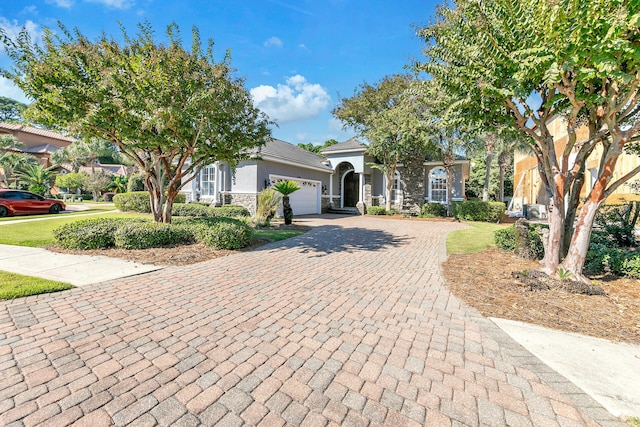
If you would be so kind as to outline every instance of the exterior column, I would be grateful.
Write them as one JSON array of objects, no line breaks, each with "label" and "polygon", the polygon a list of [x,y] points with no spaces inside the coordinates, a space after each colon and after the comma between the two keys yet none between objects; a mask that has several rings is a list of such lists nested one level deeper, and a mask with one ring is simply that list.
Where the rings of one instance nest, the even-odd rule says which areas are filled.
[{"label": "exterior column", "polygon": [[330,175],[329,184],[329,206],[332,207],[333,207],[333,184],[334,174],[332,174]]},{"label": "exterior column", "polygon": [[364,179],[364,175],[365,174],[361,173],[359,175],[359,202],[363,202],[363,195]]},{"label": "exterior column", "polygon": [[215,177],[214,202],[216,206],[220,204],[220,173],[219,164],[216,162],[214,166],[215,168]]}]

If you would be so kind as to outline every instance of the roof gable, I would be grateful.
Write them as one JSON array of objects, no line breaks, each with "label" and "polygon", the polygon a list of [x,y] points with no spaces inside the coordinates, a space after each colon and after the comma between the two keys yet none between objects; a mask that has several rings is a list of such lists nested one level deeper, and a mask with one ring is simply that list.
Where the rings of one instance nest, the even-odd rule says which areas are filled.
[{"label": "roof gable", "polygon": [[322,150],[321,153],[325,154],[329,154],[339,152],[345,152],[354,151],[363,152],[368,148],[365,144],[354,138],[349,139],[349,140],[336,144],[330,146]]},{"label": "roof gable", "polygon": [[279,160],[305,167],[311,167],[317,169],[325,170],[329,172],[333,170],[326,164],[326,158],[300,148],[290,143],[276,139],[269,138],[264,145],[255,151],[255,155],[267,160]]}]

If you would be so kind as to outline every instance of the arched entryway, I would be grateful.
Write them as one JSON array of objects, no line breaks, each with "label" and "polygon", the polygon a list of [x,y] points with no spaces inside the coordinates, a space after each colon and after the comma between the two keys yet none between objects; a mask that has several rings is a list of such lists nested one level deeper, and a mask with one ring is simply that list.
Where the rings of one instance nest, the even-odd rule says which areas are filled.
[{"label": "arched entryway", "polygon": [[356,207],[359,197],[359,175],[354,172],[354,169],[349,171],[345,172],[342,178],[342,207]]}]

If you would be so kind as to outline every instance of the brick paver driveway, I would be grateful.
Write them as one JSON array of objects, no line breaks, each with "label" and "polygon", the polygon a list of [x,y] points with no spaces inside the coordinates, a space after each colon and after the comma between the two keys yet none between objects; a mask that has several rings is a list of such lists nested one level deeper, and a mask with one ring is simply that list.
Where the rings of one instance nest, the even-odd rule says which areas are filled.
[{"label": "brick paver driveway", "polygon": [[532,357],[491,327],[491,323],[453,297],[443,285],[439,264],[445,259],[444,235],[460,226],[454,223],[390,220],[361,217],[308,220],[317,226],[305,235],[248,252],[182,268],[171,268],[155,273],[54,294],[0,303],[0,425],[171,425],[198,425],[413,426],[486,425],[535,426],[616,424],[613,418],[583,395],[567,396],[573,389],[559,390],[562,381],[551,384],[527,366]]}]

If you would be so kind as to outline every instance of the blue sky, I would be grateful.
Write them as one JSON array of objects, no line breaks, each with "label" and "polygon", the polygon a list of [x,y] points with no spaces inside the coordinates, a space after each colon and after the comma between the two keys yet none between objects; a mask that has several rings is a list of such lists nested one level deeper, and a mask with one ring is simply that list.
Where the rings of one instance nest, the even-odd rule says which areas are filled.
[{"label": "blue sky", "polygon": [[[199,27],[202,39],[214,38],[217,60],[221,59],[227,49],[231,49],[232,64],[251,92],[257,105],[279,124],[272,131],[274,137],[293,143],[322,143],[331,137],[341,142],[355,135],[352,130],[343,131],[341,123],[332,118],[331,111],[341,97],[351,97],[355,88],[363,82],[374,83],[386,75],[402,72],[412,58],[420,58],[422,43],[415,35],[414,25],[427,23],[433,15],[436,1],[402,0],[395,1],[383,0],[361,1],[339,0],[246,0],[242,1],[188,0],[15,0],[0,2],[0,26],[13,35],[24,25],[36,37],[47,27],[55,28],[58,19],[68,27],[76,27],[88,37],[95,38],[103,31],[109,35],[120,38],[119,20],[129,32],[134,32],[136,24],[148,20],[161,38],[168,23],[175,22],[179,25],[185,40],[189,41],[192,25]],[[7,80],[1,79],[0,95],[27,102],[23,94]],[[0,67],[10,66],[7,56],[0,51]]]}]

